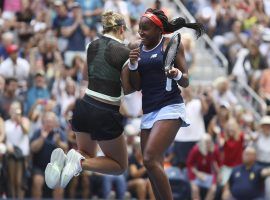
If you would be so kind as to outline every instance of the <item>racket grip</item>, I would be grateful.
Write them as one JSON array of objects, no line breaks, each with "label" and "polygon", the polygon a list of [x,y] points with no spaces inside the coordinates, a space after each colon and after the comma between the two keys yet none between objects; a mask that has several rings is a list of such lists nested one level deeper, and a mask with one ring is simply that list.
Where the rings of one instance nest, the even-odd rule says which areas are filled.
[{"label": "racket grip", "polygon": [[167,77],[166,86],[166,91],[171,91],[172,89],[172,79],[168,78]]}]

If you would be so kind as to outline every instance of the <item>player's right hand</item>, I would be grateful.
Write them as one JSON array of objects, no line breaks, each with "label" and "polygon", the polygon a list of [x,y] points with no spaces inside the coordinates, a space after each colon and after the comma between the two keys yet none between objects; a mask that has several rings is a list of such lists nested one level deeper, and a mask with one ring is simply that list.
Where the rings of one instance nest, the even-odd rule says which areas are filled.
[{"label": "player's right hand", "polygon": [[138,62],[140,54],[140,48],[136,48],[132,50],[131,50],[129,55],[130,63],[132,64],[136,64],[134,63]]}]

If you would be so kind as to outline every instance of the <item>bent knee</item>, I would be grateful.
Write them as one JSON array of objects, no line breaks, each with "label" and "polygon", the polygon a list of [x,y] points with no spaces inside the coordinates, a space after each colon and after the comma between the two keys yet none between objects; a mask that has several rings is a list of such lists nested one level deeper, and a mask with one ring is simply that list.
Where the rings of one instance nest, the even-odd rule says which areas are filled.
[{"label": "bent knee", "polygon": [[148,171],[149,170],[159,167],[160,167],[160,163],[159,160],[151,156],[144,156],[143,161],[144,165]]}]

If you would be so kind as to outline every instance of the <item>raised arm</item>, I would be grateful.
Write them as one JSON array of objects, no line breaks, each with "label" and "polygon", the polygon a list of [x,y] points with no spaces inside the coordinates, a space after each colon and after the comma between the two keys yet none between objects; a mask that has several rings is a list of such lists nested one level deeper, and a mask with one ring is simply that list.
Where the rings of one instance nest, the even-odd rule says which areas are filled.
[{"label": "raised arm", "polygon": [[133,88],[134,88],[138,91],[141,90],[141,81],[140,76],[138,70],[138,61],[140,54],[140,49],[138,48],[134,48],[136,49],[131,50],[129,55],[130,61],[128,65],[129,65],[129,69],[130,73],[129,74],[130,82]]}]

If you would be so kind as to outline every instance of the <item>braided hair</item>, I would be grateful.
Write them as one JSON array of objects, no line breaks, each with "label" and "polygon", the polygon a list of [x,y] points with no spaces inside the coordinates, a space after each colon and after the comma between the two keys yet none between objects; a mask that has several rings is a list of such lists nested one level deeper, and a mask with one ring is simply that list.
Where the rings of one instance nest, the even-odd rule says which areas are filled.
[{"label": "braided hair", "polygon": [[157,16],[161,21],[163,25],[164,32],[169,33],[175,32],[176,31],[184,27],[193,29],[197,32],[196,33],[197,38],[204,34],[205,30],[203,25],[200,23],[187,23],[185,19],[181,17],[176,18],[171,21],[169,21],[167,16],[166,16],[162,10],[154,9],[150,8],[146,10],[146,13],[151,13]]}]

